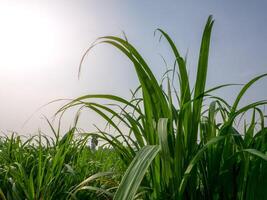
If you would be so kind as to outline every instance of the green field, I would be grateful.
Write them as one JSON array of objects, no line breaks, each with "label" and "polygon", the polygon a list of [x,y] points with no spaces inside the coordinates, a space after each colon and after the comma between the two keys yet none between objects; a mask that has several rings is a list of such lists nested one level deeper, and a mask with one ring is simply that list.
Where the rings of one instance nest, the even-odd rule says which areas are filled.
[{"label": "green field", "polygon": [[[186,65],[186,59],[181,56],[173,41],[166,32],[160,29],[156,30],[155,34],[160,37],[161,42],[166,42],[170,47],[173,58],[173,66],[163,75],[162,82],[156,79],[150,67],[136,49],[127,39],[113,36],[100,37],[85,53],[80,64],[80,71],[84,60],[94,46],[102,44],[110,45],[126,56],[130,61],[136,72],[140,85],[137,89],[132,92],[132,99],[127,99],[110,94],[90,94],[73,99],[57,111],[56,115],[61,116],[66,111],[74,107],[79,110],[73,127],[61,138],[60,130],[52,127],[51,122],[47,122],[55,136],[51,138],[42,134],[26,139],[14,134],[10,137],[1,137],[0,142],[0,199],[7,200],[26,199],[31,200],[62,199],[107,199],[124,200],[139,199],[160,200],[171,199],[267,199],[266,191],[267,185],[267,129],[265,121],[266,116],[264,109],[267,99],[240,106],[240,102],[247,91],[255,82],[263,81],[267,74],[260,75],[241,85],[226,84],[206,89],[206,81],[208,69],[208,62],[212,28],[214,22],[211,15],[207,21],[203,32],[199,55],[195,85],[190,83]],[[91,110],[100,116],[107,124],[106,129],[98,129],[91,133],[83,132],[76,126],[80,114],[85,110]],[[239,87],[240,91],[232,96],[236,98],[231,105],[223,97],[215,96],[213,92],[226,87]],[[97,137],[101,143],[96,150],[91,150],[88,144],[92,137]]]}]

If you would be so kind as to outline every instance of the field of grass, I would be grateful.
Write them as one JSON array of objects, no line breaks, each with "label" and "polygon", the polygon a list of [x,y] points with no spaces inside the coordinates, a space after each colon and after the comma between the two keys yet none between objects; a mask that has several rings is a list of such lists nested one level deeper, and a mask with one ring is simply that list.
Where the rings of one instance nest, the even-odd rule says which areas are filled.
[{"label": "field of grass", "polygon": [[[6,200],[29,199],[33,200],[66,199],[110,199],[112,188],[117,186],[121,177],[121,172],[125,171],[125,167],[113,150],[105,148],[100,148],[97,150],[91,150],[88,145],[88,137],[75,137],[73,133],[77,134],[76,127],[74,127],[60,139],[58,137],[50,138],[46,135],[39,135],[25,139],[20,136],[14,134],[10,137],[0,137],[0,200]],[[109,193],[107,189],[111,190]]]},{"label": "field of grass", "polygon": [[[254,83],[264,78],[267,74],[259,75],[240,87],[240,92],[232,95],[236,98],[231,105],[222,98],[213,95],[213,91],[232,86],[227,84],[208,89],[205,88],[208,66],[209,49],[212,28],[214,21],[209,17],[204,28],[200,50],[195,84],[190,84],[186,66],[186,59],[181,56],[173,41],[166,32],[160,29],[156,30],[162,40],[167,41],[173,54],[173,68],[165,72],[162,82],[157,81],[151,69],[145,60],[127,39],[111,36],[101,37],[86,51],[82,59],[80,68],[87,55],[95,45],[107,44],[112,46],[124,54],[131,62],[141,85],[132,94],[132,98],[128,100],[111,94],[90,94],[74,99],[58,110],[57,115],[63,114],[72,107],[78,107],[80,112],[86,109],[90,110],[101,116],[107,123],[107,128],[103,130],[96,128],[96,132],[90,133],[80,133],[75,125],[62,139],[58,138],[58,132],[51,127],[55,137],[37,136],[23,142],[19,136],[5,137],[0,139],[0,199],[113,199],[118,200],[147,199],[151,200],[182,199],[267,199],[266,191],[267,183],[267,132],[264,109],[267,100],[257,101],[241,107],[240,102],[247,91]],[[87,145],[88,141],[94,135],[109,145],[108,149],[100,148],[95,151],[90,150]],[[107,103],[97,103],[101,100]]]}]

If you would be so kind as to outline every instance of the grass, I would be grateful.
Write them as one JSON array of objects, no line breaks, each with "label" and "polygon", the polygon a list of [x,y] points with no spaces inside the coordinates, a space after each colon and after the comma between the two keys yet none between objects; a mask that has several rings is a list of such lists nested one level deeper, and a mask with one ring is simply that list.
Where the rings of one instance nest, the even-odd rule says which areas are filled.
[{"label": "grass", "polygon": [[[190,83],[186,66],[186,59],[181,56],[173,41],[166,32],[160,29],[155,31],[169,44],[173,57],[174,67],[165,73],[163,82],[157,81],[147,62],[132,44],[126,39],[113,36],[100,37],[85,53],[81,62],[80,69],[86,56],[98,44],[109,44],[126,56],[130,61],[135,69],[140,85],[132,94],[132,98],[128,100],[121,97],[109,94],[91,94],[79,97],[71,101],[58,110],[57,114],[61,114],[73,107],[79,107],[79,112],[89,109],[101,116],[107,123],[107,128],[103,130],[96,127],[98,132],[88,133],[81,133],[84,137],[78,139],[73,136],[77,131],[76,125],[60,140],[58,132],[51,127],[56,139],[39,136],[31,138],[25,142],[21,141],[20,137],[2,138],[0,145],[0,198],[5,199],[108,199],[121,200],[144,199],[157,200],[176,199],[267,199],[265,192],[267,184],[267,128],[265,124],[265,114],[263,108],[267,100],[258,101],[241,107],[240,102],[247,91],[254,83],[264,78],[267,74],[256,77],[242,86],[232,105],[220,97],[212,95],[214,91],[230,85],[222,85],[206,90],[206,81],[208,69],[209,48],[211,39],[211,34],[214,21],[211,16],[207,20],[203,33],[199,53],[196,80],[194,84]],[[110,145],[111,149],[91,151],[86,147],[87,139],[92,136],[97,137]],[[239,121],[244,121],[243,128],[238,127]],[[106,103],[97,103],[105,99]],[[124,174],[124,166],[128,167]]]},{"label": "grass", "polygon": [[[74,133],[77,132],[76,127],[73,127],[64,137],[55,139],[50,138],[46,135],[36,135],[24,141],[21,137],[14,134],[10,137],[0,137],[0,200],[15,200],[26,199],[30,200],[43,199],[47,200],[52,199],[109,199],[108,193],[101,190],[116,186],[118,185],[119,172],[123,171],[124,168],[117,156],[112,150],[99,148],[97,151],[91,151],[87,145],[88,141],[88,137],[74,137]],[[100,177],[93,177],[96,173],[105,171],[114,172],[108,174],[102,173]],[[89,178],[92,180],[84,184],[79,184],[84,180]]]},{"label": "grass", "polygon": [[[208,62],[211,33],[214,21],[210,15],[204,29],[199,54],[196,81],[192,88],[189,80],[186,65],[186,61],[180,54],[173,41],[166,32],[160,29],[156,31],[167,41],[174,56],[173,60],[175,64],[173,69],[166,72],[164,83],[159,83],[145,60],[127,39],[112,36],[100,37],[84,55],[81,64],[87,55],[95,45],[106,44],[113,46],[130,60],[135,70],[141,86],[134,92],[132,100],[127,100],[117,96],[106,94],[86,95],[73,100],[60,109],[59,113],[64,111],[74,106],[80,106],[80,110],[89,109],[97,113],[116,131],[117,135],[111,134],[104,130],[99,130],[98,136],[109,143],[118,154],[123,162],[129,166],[113,199],[133,199],[137,197],[145,199],[254,199],[266,199],[265,191],[267,176],[266,136],[265,117],[262,107],[266,104],[266,100],[255,102],[240,108],[239,103],[245,93],[253,84],[266,76],[266,74],[256,77],[243,86],[232,105],[228,103],[222,98],[212,95],[213,91],[230,85],[223,85],[207,90],[205,86],[208,68]],[[244,130],[237,128],[236,122],[243,119],[245,113],[251,113],[251,123],[244,123]],[[96,103],[101,98],[113,103],[101,104]],[[129,127],[126,132],[124,126]]]}]

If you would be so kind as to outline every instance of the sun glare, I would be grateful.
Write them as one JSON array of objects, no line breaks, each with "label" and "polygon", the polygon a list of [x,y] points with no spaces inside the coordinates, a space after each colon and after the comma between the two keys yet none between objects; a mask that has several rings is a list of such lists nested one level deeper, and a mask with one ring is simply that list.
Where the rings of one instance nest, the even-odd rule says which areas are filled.
[{"label": "sun glare", "polygon": [[1,5],[0,10],[0,22],[1,26],[0,39],[0,56],[1,54],[0,64],[1,72],[9,70],[18,72],[21,70],[32,70],[29,68],[40,67],[53,60],[58,47],[57,46],[61,36],[60,29],[53,21],[53,16],[49,15],[41,10],[27,7],[22,4],[10,4],[6,5]]}]

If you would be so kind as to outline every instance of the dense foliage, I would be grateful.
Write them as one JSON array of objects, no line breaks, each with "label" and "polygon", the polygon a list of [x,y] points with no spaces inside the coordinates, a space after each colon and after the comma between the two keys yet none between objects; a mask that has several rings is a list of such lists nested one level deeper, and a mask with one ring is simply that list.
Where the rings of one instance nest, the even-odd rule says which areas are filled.
[{"label": "dense foliage", "polygon": [[[256,102],[240,107],[240,101],[250,86],[267,75],[263,74],[253,79],[242,87],[232,105],[226,102],[223,98],[212,95],[213,91],[230,85],[222,85],[206,90],[205,86],[208,68],[208,63],[210,40],[213,23],[211,15],[207,21],[203,34],[200,50],[195,84],[191,87],[186,67],[186,60],[181,56],[174,43],[167,33],[160,29],[156,30],[162,37],[166,39],[174,55],[174,68],[166,72],[163,83],[157,81],[148,64],[135,48],[127,39],[111,36],[101,37],[96,42],[85,54],[82,61],[95,45],[102,44],[108,44],[114,47],[128,57],[134,67],[141,86],[133,94],[133,98],[129,101],[118,96],[101,94],[81,96],[66,105],[58,112],[62,112],[74,106],[81,106],[80,109],[91,109],[102,117],[118,133],[116,135],[100,130],[98,136],[109,143],[120,156],[122,160],[126,165],[130,164],[113,199],[122,200],[138,198],[155,200],[164,199],[267,199],[265,192],[267,176],[267,151],[265,119],[263,107],[267,102],[266,100]],[[95,102],[100,99],[110,102],[106,104]],[[243,128],[238,127],[238,121],[243,121]]]},{"label": "dense foliage", "polygon": [[[85,137],[77,139],[72,138],[76,128],[71,129],[61,140],[55,130],[55,141],[43,136],[34,137],[23,143],[19,137],[4,138],[0,139],[0,198],[7,199],[97,199],[102,198],[120,200],[143,199],[157,200],[174,199],[267,199],[265,192],[267,185],[267,129],[265,122],[264,106],[267,100],[258,101],[241,107],[240,102],[247,90],[257,81],[264,78],[267,74],[260,75],[242,86],[233,103],[229,104],[223,98],[212,95],[214,91],[230,85],[221,85],[208,90],[205,88],[207,75],[210,40],[213,23],[212,17],[209,17],[205,26],[201,43],[195,85],[190,84],[186,66],[186,59],[181,56],[174,43],[167,33],[160,29],[156,31],[167,41],[174,55],[174,67],[165,73],[163,82],[158,82],[147,63],[135,48],[127,39],[112,36],[100,37],[84,55],[81,63],[96,44],[110,44],[128,57],[135,69],[140,85],[132,94],[132,99],[128,100],[118,96],[107,94],[91,94],[80,97],[71,101],[60,109],[56,114],[61,114],[73,107],[79,107],[79,112],[85,109],[90,109],[102,117],[107,123],[107,128],[103,130],[98,128],[96,133],[82,133]],[[108,143],[111,149],[92,151],[85,146],[89,137],[96,137]],[[127,166],[127,170],[123,171],[123,166]],[[120,171],[121,176],[114,176]]]},{"label": "dense foliage", "polygon": [[113,150],[109,149],[100,149],[93,151],[88,147],[88,137],[84,137],[74,138],[74,134],[75,128],[72,128],[62,139],[56,139],[50,138],[46,135],[36,135],[26,140],[14,134],[10,137],[0,137],[0,200],[15,200],[26,199],[31,200],[68,199],[111,199],[110,194],[105,190],[118,185],[119,175],[123,170],[123,166]]}]

